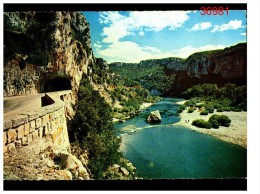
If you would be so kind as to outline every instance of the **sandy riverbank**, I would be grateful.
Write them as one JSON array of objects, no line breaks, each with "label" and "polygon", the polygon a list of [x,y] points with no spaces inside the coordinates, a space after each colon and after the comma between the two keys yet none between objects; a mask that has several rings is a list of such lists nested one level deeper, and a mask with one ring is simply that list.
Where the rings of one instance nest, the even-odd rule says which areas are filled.
[{"label": "sandy riverbank", "polygon": [[[140,106],[139,110],[141,111],[149,107],[155,103],[142,103]],[[112,122],[119,122],[121,119],[116,118],[112,118]],[[131,117],[127,117],[122,120],[128,119]]]},{"label": "sandy riverbank", "polygon": [[209,118],[213,113],[208,115],[200,115],[200,112],[197,110],[192,113],[187,113],[187,109],[180,114],[180,116],[181,120],[177,123],[173,125],[179,125],[183,126],[188,127],[193,130],[203,133],[211,135],[225,141],[240,145],[246,148],[247,148],[247,112],[216,112],[216,109],[214,113],[215,114],[222,114],[228,116],[231,120],[231,126],[227,127],[220,126],[219,129],[212,129],[214,128],[209,129],[199,128],[192,125],[191,125],[193,120],[197,119],[201,119],[208,120]]},{"label": "sandy riverbank", "polygon": [[149,107],[155,103],[142,103],[140,106],[140,110],[143,110]]}]

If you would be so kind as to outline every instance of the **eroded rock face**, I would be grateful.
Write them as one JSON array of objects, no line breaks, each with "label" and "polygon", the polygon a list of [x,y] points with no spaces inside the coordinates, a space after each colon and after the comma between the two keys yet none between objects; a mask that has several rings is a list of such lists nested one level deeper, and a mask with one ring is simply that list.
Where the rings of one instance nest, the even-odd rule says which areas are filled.
[{"label": "eroded rock face", "polygon": [[149,115],[147,119],[147,122],[152,124],[161,123],[162,120],[161,117],[159,110],[155,110],[157,111],[152,111]]},{"label": "eroded rock face", "polygon": [[187,74],[192,77],[196,77],[199,78],[204,75],[216,74],[220,75],[222,79],[232,79],[242,77],[246,77],[247,69],[247,48],[245,43],[242,43],[235,46],[230,47],[223,50],[210,51],[204,52],[196,53],[192,55],[186,60],[187,70]]},{"label": "eroded rock face", "polygon": [[[219,50],[207,51],[196,53],[193,54],[186,59],[176,58],[153,59],[141,61],[140,63],[124,63],[118,62],[110,64],[110,69],[115,71],[116,73],[120,74],[120,68],[127,68],[133,75],[137,69],[145,71],[147,69],[154,67],[158,67],[163,68],[162,76],[167,78],[166,80],[172,80],[162,91],[163,95],[172,96],[178,96],[189,87],[197,84],[210,83],[214,83],[222,86],[226,83],[234,83],[240,85],[245,85],[247,78],[247,43],[241,43],[236,45]],[[158,81],[157,72],[146,76],[149,78],[143,77],[138,77],[140,84],[150,90],[150,80],[154,80]],[[158,85],[162,85],[166,84],[165,79],[161,79]],[[155,86],[157,90],[161,90],[161,87]],[[149,91],[153,93],[153,89]],[[136,66],[136,69],[131,67]]]},{"label": "eroded rock face", "polygon": [[[74,106],[77,99],[77,94],[83,74],[91,74],[95,60],[91,48],[89,26],[84,16],[78,12],[4,12],[4,96],[18,95],[72,89],[72,97],[71,101]],[[65,84],[54,84],[59,82]]]}]

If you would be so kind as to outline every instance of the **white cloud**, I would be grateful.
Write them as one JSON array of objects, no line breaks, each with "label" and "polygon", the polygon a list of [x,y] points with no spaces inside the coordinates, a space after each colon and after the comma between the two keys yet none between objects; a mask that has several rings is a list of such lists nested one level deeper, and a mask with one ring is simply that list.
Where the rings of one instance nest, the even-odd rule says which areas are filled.
[{"label": "white cloud", "polygon": [[102,46],[99,42],[98,40],[96,44],[95,42],[93,45],[94,49],[95,47],[97,50],[101,49]]},{"label": "white cloud", "polygon": [[110,44],[106,49],[101,50],[97,50],[97,56],[100,57],[105,58],[109,63],[114,62],[124,62],[137,63],[141,61],[141,60],[152,59],[158,59],[170,57],[175,57],[186,58],[192,54],[196,52],[199,52],[209,50],[223,49],[226,46],[222,45],[207,45],[199,47],[192,47],[191,45],[178,49],[171,50],[166,52],[154,47],[143,47],[133,42],[129,41],[121,41]]},{"label": "white cloud", "polygon": [[213,50],[222,49],[226,47],[223,45],[206,45],[199,47],[193,47],[190,45],[187,46],[179,49],[175,49],[172,51],[174,54],[174,56],[182,58],[186,58],[192,54],[198,52],[206,51],[209,50]]},{"label": "white cloud", "polygon": [[239,35],[246,36],[246,33],[242,33]]},{"label": "white cloud", "polygon": [[158,49],[154,47],[142,47],[135,43],[130,41],[118,41],[120,42],[116,42],[109,45],[108,48],[102,50],[98,50],[98,56],[106,59],[109,63],[112,62],[129,62],[133,63],[136,62],[140,62],[141,60],[150,59],[163,58],[171,56],[169,53],[164,53]]},{"label": "white cloud", "polygon": [[196,24],[188,31],[192,31],[205,30],[213,26],[212,25],[210,22],[201,22]]},{"label": "white cloud", "polygon": [[146,34],[142,31],[140,31],[139,34],[140,36],[144,36]]},{"label": "white cloud", "polygon": [[167,29],[171,30],[175,30],[177,28],[181,27],[186,20],[190,19],[188,15],[189,11],[144,11],[146,12],[137,11],[130,12],[129,16],[122,15],[118,12],[101,12],[99,20],[101,24],[105,24],[109,26],[103,28],[102,36],[106,37],[103,40],[104,43],[113,43],[120,40],[122,38],[129,35],[135,35],[137,32],[140,36],[144,35],[144,31],[153,31],[157,32],[167,28]]},{"label": "white cloud", "polygon": [[[144,36],[148,31],[152,31],[156,32],[160,31],[164,29],[170,30],[174,30],[181,27],[189,18],[188,11],[162,11],[138,12],[134,11],[127,15],[122,15],[118,12],[101,12],[99,22],[106,25],[103,29],[102,36],[104,36],[102,42],[98,42],[93,44],[94,48],[95,46],[97,56],[106,59],[109,63],[114,62],[140,62],[141,60],[152,59],[157,59],[169,57],[176,57],[187,58],[191,54],[202,51],[209,50],[219,49],[225,47],[222,45],[206,45],[201,47],[197,47],[187,46],[182,48],[169,51],[163,51],[155,47],[141,46],[134,42],[130,41],[123,41],[122,38],[131,35],[135,35]],[[213,26],[208,22],[204,22],[197,25],[193,30],[207,29]],[[104,43],[106,44],[106,48],[101,47]]]},{"label": "white cloud", "polygon": [[242,20],[232,20],[228,23],[225,23],[221,25],[215,25],[213,29],[212,28],[211,32],[222,32],[228,30],[236,30],[240,28],[244,28],[244,26],[242,26]]}]

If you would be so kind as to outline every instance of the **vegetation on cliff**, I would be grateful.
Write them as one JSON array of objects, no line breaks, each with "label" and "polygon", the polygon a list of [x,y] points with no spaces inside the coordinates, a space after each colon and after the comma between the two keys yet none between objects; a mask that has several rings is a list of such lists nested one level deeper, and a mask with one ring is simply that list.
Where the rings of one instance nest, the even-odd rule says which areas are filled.
[{"label": "vegetation on cliff", "polygon": [[126,63],[122,65],[119,63],[114,63],[109,65],[111,72],[115,72],[117,74],[122,76],[126,79],[134,80],[136,82],[141,84],[142,85],[152,93],[157,94],[161,94],[166,93],[173,81],[173,77],[171,76],[167,76],[165,73],[165,69],[162,65],[158,64],[155,64],[151,65],[148,63],[142,63],[138,64]]},{"label": "vegetation on cliff", "polygon": [[111,71],[124,77],[137,81],[152,93],[159,95],[178,96],[183,92],[194,85],[206,83],[213,83],[222,86],[228,82],[240,85],[246,84],[246,76],[247,68],[246,61],[247,43],[239,43],[239,44],[219,50],[206,51],[195,53],[188,57],[187,59],[175,58],[174,57],[162,59],[146,60],[139,63],[111,63],[109,66]]},{"label": "vegetation on cliff", "polygon": [[[112,119],[111,115],[112,111],[111,107],[106,103],[103,97],[101,97],[98,91],[94,91],[87,78],[83,78],[80,87],[78,95],[78,106],[77,111],[74,118],[71,123],[70,128],[69,134],[71,142],[77,142],[82,149],[87,150],[89,159],[88,166],[91,173],[92,178],[96,179],[109,178],[108,175],[112,177],[111,173],[107,173],[107,171],[112,165],[117,164],[121,165],[126,166],[124,160],[122,160],[122,154],[118,151],[120,144],[120,139],[116,137],[115,131],[113,126]],[[132,173],[129,174],[130,179],[132,177]],[[130,173],[131,169],[128,169]]]},{"label": "vegetation on cliff", "polygon": [[124,119],[132,117],[139,113],[140,105],[144,102],[148,102],[148,103],[157,101],[161,98],[154,96],[152,96],[147,89],[146,89],[136,81],[131,78],[126,77],[118,75],[114,73],[109,72],[109,67],[106,62],[106,61],[98,57],[94,66],[93,64],[93,79],[92,77],[93,85],[97,85],[97,89],[105,98],[106,96],[106,101],[110,101],[110,105],[113,111],[113,117],[119,119]]}]

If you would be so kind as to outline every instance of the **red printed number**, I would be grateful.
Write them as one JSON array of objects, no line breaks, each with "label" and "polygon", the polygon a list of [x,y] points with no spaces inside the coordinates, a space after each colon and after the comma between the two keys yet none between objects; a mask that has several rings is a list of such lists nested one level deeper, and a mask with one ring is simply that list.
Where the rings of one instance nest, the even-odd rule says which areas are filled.
[{"label": "red printed number", "polygon": [[202,12],[199,14],[204,15],[222,15],[226,13],[228,16],[228,7],[225,8],[225,9],[222,7],[210,7],[204,8],[206,7],[202,7],[200,8]]}]

